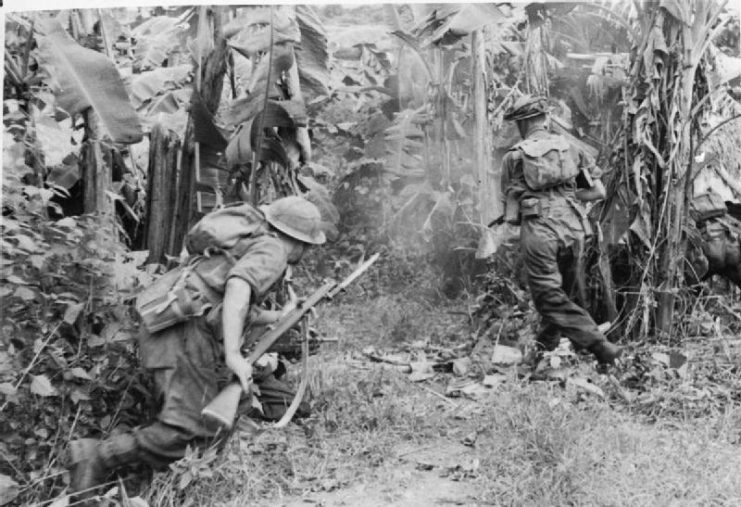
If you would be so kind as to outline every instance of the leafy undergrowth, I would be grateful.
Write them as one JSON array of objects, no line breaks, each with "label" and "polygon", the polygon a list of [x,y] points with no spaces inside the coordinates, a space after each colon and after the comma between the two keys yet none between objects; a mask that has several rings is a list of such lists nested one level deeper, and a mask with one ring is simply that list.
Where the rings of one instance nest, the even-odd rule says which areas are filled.
[{"label": "leafy undergrowth", "polygon": [[364,348],[422,360],[453,350],[465,356],[472,344],[464,305],[429,305],[409,291],[369,298],[352,295],[336,305],[323,308],[317,325],[326,337],[338,339],[324,344],[321,353],[311,359],[310,383],[315,414],[282,430],[246,425],[229,440],[227,453],[189,456],[166,473],[156,474],[154,484],[142,496],[153,505],[428,505],[449,503],[463,505],[737,505],[741,500],[741,456],[738,452],[741,411],[735,390],[738,375],[728,367],[738,360],[738,350],[732,342],[718,337],[688,340],[684,347],[630,346],[622,366],[599,372],[588,358],[567,353],[556,364],[563,374],[536,382],[522,367],[498,367],[497,382],[471,391],[450,389],[456,384],[481,382],[484,373],[474,368],[467,371],[436,371],[423,379],[396,365],[370,361]]}]

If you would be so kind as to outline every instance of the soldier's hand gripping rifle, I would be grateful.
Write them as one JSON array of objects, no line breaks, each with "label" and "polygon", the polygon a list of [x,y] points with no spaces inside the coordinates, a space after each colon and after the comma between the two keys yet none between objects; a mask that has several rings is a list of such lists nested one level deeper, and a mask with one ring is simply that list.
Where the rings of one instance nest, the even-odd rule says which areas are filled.
[{"label": "soldier's hand gripping rifle", "polygon": [[[378,258],[380,254],[376,253],[361,265],[341,282],[332,281],[324,284],[293,310],[277,321],[274,327],[261,336],[254,349],[247,358],[252,365],[286,332],[292,328],[320,301],[333,298],[364,273]],[[240,383],[235,381],[229,384],[201,411],[201,415],[208,420],[228,429],[231,429],[236,418],[239,402],[243,391]]]}]

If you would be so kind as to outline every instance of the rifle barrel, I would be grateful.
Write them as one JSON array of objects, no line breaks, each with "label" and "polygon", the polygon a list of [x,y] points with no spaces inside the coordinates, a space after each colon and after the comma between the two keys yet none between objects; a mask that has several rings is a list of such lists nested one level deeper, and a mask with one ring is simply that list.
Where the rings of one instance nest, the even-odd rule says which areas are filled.
[{"label": "rifle barrel", "polygon": [[293,327],[303,316],[306,312],[320,301],[336,286],[336,282],[332,281],[326,283],[309,296],[306,300],[280,320],[274,328],[262,335],[255,348],[249,355],[248,359],[252,364],[269,349],[278,338]]}]

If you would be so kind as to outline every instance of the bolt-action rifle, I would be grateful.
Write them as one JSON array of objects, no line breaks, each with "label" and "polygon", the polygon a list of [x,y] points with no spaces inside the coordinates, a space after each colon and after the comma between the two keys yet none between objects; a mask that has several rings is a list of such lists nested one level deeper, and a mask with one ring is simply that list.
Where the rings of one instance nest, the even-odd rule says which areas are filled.
[{"label": "bolt-action rifle", "polygon": [[[378,258],[380,254],[376,253],[362,264],[346,278],[340,282],[332,281],[326,283],[319,288],[293,310],[276,322],[275,326],[261,336],[247,359],[252,365],[286,332],[293,328],[316,304],[325,299],[331,299],[341,292],[364,273]],[[227,429],[231,429],[236,418],[239,402],[243,391],[241,385],[237,380],[229,384],[201,411],[201,415],[208,420]]]}]

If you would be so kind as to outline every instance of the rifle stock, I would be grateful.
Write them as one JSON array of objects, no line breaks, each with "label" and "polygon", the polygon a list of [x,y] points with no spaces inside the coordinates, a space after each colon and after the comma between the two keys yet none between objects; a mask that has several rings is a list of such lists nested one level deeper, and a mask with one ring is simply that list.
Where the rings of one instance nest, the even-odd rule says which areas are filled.
[{"label": "rifle stock", "polygon": [[[330,299],[340,292],[361,275],[378,259],[379,254],[375,254],[361,265],[340,283],[333,281],[326,283],[314,292],[296,308],[280,319],[274,327],[262,335],[254,348],[247,358],[252,365],[285,333],[295,326],[304,316],[307,312],[322,300],[326,298]],[[229,384],[201,411],[201,415],[208,421],[229,430],[231,429],[236,418],[239,403],[242,393],[242,386],[236,381]]]},{"label": "rifle stock", "polygon": [[242,386],[237,382],[231,382],[202,410],[201,415],[207,420],[227,429],[231,429],[234,421],[236,418],[238,408],[242,393]]}]

